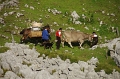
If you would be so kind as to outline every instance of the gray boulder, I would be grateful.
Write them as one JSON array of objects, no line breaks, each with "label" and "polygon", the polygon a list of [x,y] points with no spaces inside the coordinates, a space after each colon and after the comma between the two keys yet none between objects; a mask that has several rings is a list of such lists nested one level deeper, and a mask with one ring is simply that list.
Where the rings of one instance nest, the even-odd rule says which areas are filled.
[{"label": "gray boulder", "polygon": [[15,73],[11,71],[7,71],[5,74],[4,79],[18,79],[19,78],[20,79],[20,77],[15,74]]},{"label": "gray boulder", "polygon": [[0,78],[2,76],[4,72],[3,71],[0,67]]},{"label": "gray boulder", "polygon": [[120,40],[118,41],[117,42],[115,47],[115,51],[119,56],[120,54]]},{"label": "gray boulder", "polygon": [[86,76],[86,79],[100,79],[97,73],[93,71],[89,72],[88,72]]},{"label": "gray boulder", "polygon": [[113,72],[112,76],[113,74],[113,79],[120,79],[120,73],[117,71],[113,70],[112,74]]},{"label": "gray boulder", "polygon": [[54,79],[50,74],[48,71],[44,70],[40,71],[39,71],[35,77],[34,79]]},{"label": "gray boulder", "polygon": [[100,70],[102,71],[98,72],[98,74],[100,77],[104,79],[105,77],[106,79],[106,74],[104,70]]},{"label": "gray boulder", "polygon": [[8,63],[6,62],[1,62],[1,67],[5,70],[11,70],[11,69]]}]

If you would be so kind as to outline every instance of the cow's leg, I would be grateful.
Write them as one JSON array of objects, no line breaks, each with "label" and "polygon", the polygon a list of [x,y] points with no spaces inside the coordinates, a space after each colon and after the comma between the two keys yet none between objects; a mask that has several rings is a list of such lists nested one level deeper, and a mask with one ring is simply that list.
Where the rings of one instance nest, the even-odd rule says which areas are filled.
[{"label": "cow's leg", "polygon": [[82,40],[79,41],[80,48],[83,48],[82,45],[84,41]]},{"label": "cow's leg", "polygon": [[72,49],[73,47],[72,45],[71,42],[68,42],[68,44],[69,44]]},{"label": "cow's leg", "polygon": [[63,38],[62,37],[61,44],[62,42],[62,47],[64,47],[64,44],[66,40]]},{"label": "cow's leg", "polygon": [[82,43],[79,43],[80,46],[78,47],[83,48],[82,45]]},{"label": "cow's leg", "polygon": [[64,42],[62,40],[61,44],[62,42],[62,47],[64,47]]}]

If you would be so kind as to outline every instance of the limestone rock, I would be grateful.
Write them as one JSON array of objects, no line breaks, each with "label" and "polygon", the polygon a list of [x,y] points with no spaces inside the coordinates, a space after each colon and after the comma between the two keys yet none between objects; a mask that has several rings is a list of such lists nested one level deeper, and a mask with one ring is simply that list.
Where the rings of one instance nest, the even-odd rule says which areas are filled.
[{"label": "limestone rock", "polygon": [[[99,62],[97,58],[92,57],[91,59],[86,62],[82,61],[79,60],[78,63],[71,63],[69,59],[63,60],[58,56],[55,58],[50,58],[46,56],[42,57],[39,57],[40,54],[34,49],[29,49],[29,46],[15,43],[7,43],[4,45],[8,47],[11,49],[4,53],[1,53],[0,55],[0,59],[1,57],[0,64],[1,68],[0,69],[0,76],[3,76],[0,79],[104,79],[119,79],[120,77],[120,73],[114,70],[113,73],[109,74],[110,75],[106,74],[104,70],[102,70],[99,72],[95,72],[94,68],[96,67],[96,63],[98,63]],[[116,53],[115,52],[114,59],[118,62],[116,62],[119,66],[120,64],[120,56]],[[4,76],[3,71],[2,69],[8,70],[7,71]],[[115,45],[118,46],[120,45]],[[117,51],[117,48],[116,49]]]},{"label": "limestone rock", "polygon": [[0,78],[2,76],[4,72],[3,71],[0,67]]}]

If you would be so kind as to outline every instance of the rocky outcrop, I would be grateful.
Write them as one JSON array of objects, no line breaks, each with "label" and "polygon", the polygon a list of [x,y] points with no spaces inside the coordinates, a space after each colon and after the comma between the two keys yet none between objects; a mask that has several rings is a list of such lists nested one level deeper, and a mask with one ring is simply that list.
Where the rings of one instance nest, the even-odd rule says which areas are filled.
[{"label": "rocky outcrop", "polygon": [[74,24],[82,24],[78,19],[81,17],[75,12],[77,11],[73,11],[71,14],[73,21]]},{"label": "rocky outcrop", "polygon": [[119,68],[120,66],[120,38],[117,38],[111,41],[107,44],[108,48],[109,53],[108,51],[109,54],[110,52],[110,55],[114,60]]},{"label": "rocky outcrop", "polygon": [[96,68],[96,63],[98,63],[99,62],[97,58],[92,57],[91,59],[86,62],[82,61],[78,61],[78,63],[71,63],[69,59],[66,59],[64,62],[58,55],[57,58],[51,58],[51,59],[47,57],[40,57],[40,53],[38,53],[34,48],[30,50],[28,45],[19,44],[15,43],[6,43],[5,46],[10,48],[11,49],[4,53],[1,53],[0,56],[0,74],[1,78],[0,79],[104,79],[119,79],[120,77],[120,73],[116,72],[118,71],[113,71],[113,73],[109,75],[106,74],[104,70],[102,70],[99,72],[95,72],[94,68]]},{"label": "rocky outcrop", "polygon": [[96,49],[98,47],[102,48],[103,47],[107,47],[108,49],[107,53],[106,51],[107,55],[108,55],[112,56],[110,57],[113,58],[119,68],[120,66],[120,38],[116,38],[112,40],[111,39],[108,43],[97,45],[96,45],[89,49],[95,50],[93,49]]}]

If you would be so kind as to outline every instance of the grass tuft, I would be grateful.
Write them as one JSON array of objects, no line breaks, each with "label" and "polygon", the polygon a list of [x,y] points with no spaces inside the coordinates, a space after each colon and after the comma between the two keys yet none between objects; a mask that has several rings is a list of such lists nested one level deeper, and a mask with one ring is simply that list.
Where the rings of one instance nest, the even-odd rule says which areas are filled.
[{"label": "grass tuft", "polygon": [[0,47],[0,53],[3,53],[10,49],[11,48],[5,47]]}]

